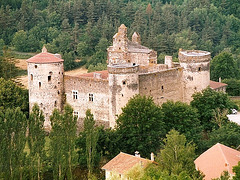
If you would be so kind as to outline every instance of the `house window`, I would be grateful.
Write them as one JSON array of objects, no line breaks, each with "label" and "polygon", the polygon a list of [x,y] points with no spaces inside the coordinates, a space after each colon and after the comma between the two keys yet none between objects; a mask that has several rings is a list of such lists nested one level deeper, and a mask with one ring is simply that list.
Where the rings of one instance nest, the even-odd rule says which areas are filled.
[{"label": "house window", "polygon": [[72,92],[73,98],[74,99],[78,99],[78,91],[73,90]]},{"label": "house window", "polygon": [[89,94],[89,101],[92,101],[93,103],[93,94]]},{"label": "house window", "polygon": [[33,74],[31,74],[31,80],[33,80]]},{"label": "house window", "polygon": [[48,76],[48,82],[52,81],[51,80],[51,76]]},{"label": "house window", "polygon": [[41,82],[39,82],[39,88],[41,88]]},{"label": "house window", "polygon": [[73,114],[74,116],[79,117],[79,113],[76,111],[74,111]]}]

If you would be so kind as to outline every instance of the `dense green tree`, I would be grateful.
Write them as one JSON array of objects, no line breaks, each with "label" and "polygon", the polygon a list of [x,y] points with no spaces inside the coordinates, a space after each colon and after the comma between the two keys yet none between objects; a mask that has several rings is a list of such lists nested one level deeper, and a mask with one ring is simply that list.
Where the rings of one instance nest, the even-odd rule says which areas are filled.
[{"label": "dense green tree", "polygon": [[16,66],[15,65],[15,60],[11,54],[11,51],[5,46],[4,46],[3,50],[3,54],[4,55],[0,56],[0,79],[1,77],[5,79],[7,79],[5,80],[11,79],[17,76],[18,70]]},{"label": "dense green tree", "polygon": [[77,127],[76,125],[77,121],[77,117],[73,115],[73,110],[69,104],[65,105],[63,114],[60,114],[59,110],[54,109],[52,116],[50,117],[52,128],[52,129],[50,133],[50,151],[51,161],[53,164],[53,179],[62,179],[66,178],[71,180],[72,178],[73,180],[73,169],[75,162],[75,143],[77,135]]},{"label": "dense green tree", "polygon": [[228,79],[222,80],[224,81],[222,82],[227,84],[226,92],[227,92],[229,96],[240,96],[240,80],[236,79],[231,78],[233,79]]},{"label": "dense green tree", "polygon": [[8,179],[12,180],[17,179],[24,179],[24,175],[26,154],[24,151],[25,146],[26,142],[26,137],[27,123],[26,117],[19,107],[14,110],[9,108],[4,111],[0,111],[0,137],[1,141],[0,146],[0,160],[1,158],[0,165],[0,177],[4,179]]},{"label": "dense green tree", "polygon": [[233,176],[233,180],[238,180],[240,177],[240,162],[238,162],[238,165],[233,167],[233,171],[235,174],[235,176]]},{"label": "dense green tree", "polygon": [[206,143],[206,148],[210,148],[211,147],[217,143],[220,143],[230,147],[237,148],[239,145],[240,139],[239,135],[240,131],[240,127],[235,123],[233,122],[229,122],[227,123],[219,128],[220,129],[215,129],[210,133],[209,134],[209,138]]},{"label": "dense green tree", "polygon": [[164,119],[163,117],[166,127],[166,131],[170,131],[173,128],[179,132],[185,135],[188,141],[194,141],[192,142],[197,143],[199,142],[201,138],[201,134],[202,130],[200,122],[198,118],[198,114],[197,109],[196,109],[186,103],[169,101],[167,102],[162,104],[161,108],[164,114]]},{"label": "dense green tree", "polygon": [[94,164],[94,160],[96,156],[97,150],[96,146],[97,148],[98,135],[98,131],[95,127],[94,129],[95,122],[93,116],[93,115],[90,110],[87,110],[86,112],[86,116],[84,120],[84,131],[86,135],[86,153],[87,161],[88,173],[88,177],[89,179],[92,175]]},{"label": "dense green tree", "polygon": [[136,95],[130,99],[126,106],[122,108],[122,112],[116,121],[117,123],[116,132],[118,136],[118,150],[132,154],[136,151],[139,151],[143,156],[147,157],[152,152],[156,152],[160,145],[160,143],[165,133],[165,126],[163,120],[163,114],[160,108],[154,103],[151,97]]},{"label": "dense green tree", "polygon": [[202,91],[203,92],[197,92],[193,94],[193,99],[190,104],[191,104],[191,106],[197,109],[199,113],[199,118],[201,122],[201,124],[205,130],[212,130],[213,127],[215,127],[215,123],[212,120],[214,114],[213,113],[216,108],[218,108],[222,111],[224,109],[226,109],[237,108],[235,104],[229,99],[228,95],[222,92],[217,92],[209,88],[207,88]]},{"label": "dense green tree", "polygon": [[220,76],[222,79],[227,79],[234,78],[238,79],[239,77],[239,71],[237,67],[236,63],[233,58],[231,53],[225,52],[223,52],[216,56],[215,56],[211,62],[210,71],[211,69],[211,79],[215,81],[219,81],[218,80]]},{"label": "dense green tree", "polygon": [[179,175],[181,172],[186,171],[189,175],[193,175],[195,171],[194,162],[193,162],[195,158],[195,146],[189,143],[187,143],[186,137],[175,130],[171,130],[166,136],[166,140],[165,138],[164,143],[163,149],[161,149],[159,154],[157,156],[157,161],[162,168],[163,169],[167,171],[171,174]]},{"label": "dense green tree", "polygon": [[0,110],[5,110],[8,108],[15,108],[20,107],[21,111],[23,111],[27,116],[28,112],[28,91],[19,87],[13,81],[7,80],[9,81],[2,79],[4,78],[0,78]]},{"label": "dense green tree", "polygon": [[28,51],[28,40],[27,33],[23,30],[19,30],[21,31],[16,32],[13,38],[13,39],[12,43],[17,51],[21,51],[25,52]]},{"label": "dense green tree", "polygon": [[43,164],[45,156],[46,156],[44,148],[45,144],[45,140],[44,121],[45,119],[43,113],[39,108],[37,104],[36,104],[32,107],[32,111],[30,114],[28,121],[28,138],[27,136],[28,146],[30,151],[29,158],[30,179],[38,179],[38,180],[42,179],[43,175]]}]

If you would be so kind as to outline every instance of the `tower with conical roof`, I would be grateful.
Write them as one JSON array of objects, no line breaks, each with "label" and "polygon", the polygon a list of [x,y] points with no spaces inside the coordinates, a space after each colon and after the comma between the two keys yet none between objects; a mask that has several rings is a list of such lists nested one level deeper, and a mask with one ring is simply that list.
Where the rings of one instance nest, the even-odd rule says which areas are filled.
[{"label": "tower with conical roof", "polygon": [[45,117],[45,121],[44,125],[46,129],[50,128],[50,121],[49,117],[55,108],[61,110],[62,110],[63,98],[63,92],[64,88],[63,79],[64,73],[63,60],[59,54],[55,54],[49,53],[45,47],[43,47],[42,52],[38,54],[27,60],[28,68],[28,76],[29,98],[29,103],[30,111],[35,103],[39,105],[40,109],[43,111]]}]

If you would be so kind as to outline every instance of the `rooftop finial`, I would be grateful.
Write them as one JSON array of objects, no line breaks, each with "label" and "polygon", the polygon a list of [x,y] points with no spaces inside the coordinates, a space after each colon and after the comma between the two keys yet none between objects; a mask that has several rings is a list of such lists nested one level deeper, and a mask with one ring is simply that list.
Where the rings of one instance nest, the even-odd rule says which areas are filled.
[{"label": "rooftop finial", "polygon": [[46,47],[44,46],[43,45],[42,52],[42,53],[46,53],[47,51]]}]

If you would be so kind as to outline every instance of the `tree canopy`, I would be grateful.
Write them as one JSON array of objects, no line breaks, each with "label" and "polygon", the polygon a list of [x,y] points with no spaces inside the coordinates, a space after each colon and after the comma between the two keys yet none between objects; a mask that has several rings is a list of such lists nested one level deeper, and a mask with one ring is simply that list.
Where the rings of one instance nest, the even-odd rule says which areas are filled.
[{"label": "tree canopy", "polygon": [[130,99],[127,104],[122,110],[122,115],[121,113],[116,121],[117,123],[116,131],[118,140],[118,146],[122,152],[126,152],[132,154],[136,151],[139,151],[143,156],[148,157],[151,152],[156,152],[160,145],[159,143],[164,136],[165,132],[165,125],[163,121],[163,114],[160,108],[154,103],[151,97],[136,95]]}]

